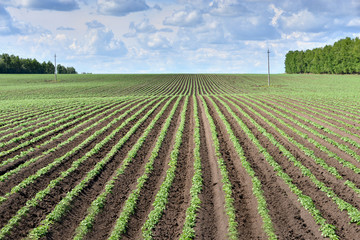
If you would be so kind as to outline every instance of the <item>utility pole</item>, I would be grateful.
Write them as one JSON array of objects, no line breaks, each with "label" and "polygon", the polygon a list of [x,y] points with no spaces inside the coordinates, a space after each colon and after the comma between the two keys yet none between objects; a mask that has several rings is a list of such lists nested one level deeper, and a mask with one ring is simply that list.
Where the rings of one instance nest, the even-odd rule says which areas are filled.
[{"label": "utility pole", "polygon": [[55,67],[54,71],[55,77],[55,81],[57,81],[57,71],[56,58],[56,54],[54,55],[55,61]]},{"label": "utility pole", "polygon": [[270,53],[269,48],[267,52],[268,56],[268,86],[270,86],[270,66],[269,55]]}]

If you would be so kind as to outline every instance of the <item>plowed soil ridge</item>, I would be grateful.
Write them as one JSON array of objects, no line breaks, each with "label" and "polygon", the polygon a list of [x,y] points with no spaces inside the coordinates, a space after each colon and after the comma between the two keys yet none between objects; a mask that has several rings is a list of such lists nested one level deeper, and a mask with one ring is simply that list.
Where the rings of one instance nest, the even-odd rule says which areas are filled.
[{"label": "plowed soil ridge", "polygon": [[[285,114],[287,113],[281,109],[279,109],[275,103],[266,103],[262,102],[271,113],[278,117],[282,119],[286,122],[302,132],[306,133],[310,137],[320,143],[338,156],[350,162],[359,168],[360,167],[360,163],[350,155],[345,152],[337,147],[328,142],[322,138],[316,136],[311,132],[300,127],[292,121],[286,119],[273,111],[275,109]],[[348,147],[356,152],[359,152],[359,149],[358,149],[342,139],[332,135],[315,127],[299,118],[295,116],[291,116],[291,117],[305,125],[311,128],[315,131],[320,133],[336,141],[341,144],[347,145]],[[324,159],[331,160],[332,158],[325,156]],[[313,150],[321,154],[319,150],[316,148]],[[308,142],[301,138],[301,141],[305,142],[304,145]],[[314,148],[314,146],[310,144],[310,148]],[[333,160],[334,164],[336,164],[337,160]],[[327,127],[327,125],[320,123],[325,127]],[[343,167],[340,167],[339,170],[341,171]],[[301,116],[303,114],[299,113],[297,114]]]},{"label": "plowed soil ridge", "polygon": [[129,220],[127,232],[124,234],[123,239],[137,239],[141,238],[141,228],[146,220],[149,213],[151,211],[152,203],[158,190],[165,175],[170,157],[170,153],[175,140],[174,138],[178,125],[180,118],[180,113],[182,109],[184,102],[184,96],[180,102],[178,108],[177,108],[163,142],[158,155],[154,163],[153,169],[149,178],[145,184],[138,200],[136,209],[134,213]]},{"label": "plowed soil ridge", "polygon": [[[57,146],[61,143],[65,142],[72,136],[78,132],[97,122],[101,119],[105,117],[102,112],[96,114],[96,118],[90,121],[86,122],[86,120],[73,127],[74,128],[70,132],[65,134],[56,140],[49,143],[43,146],[35,148],[34,150],[29,152],[18,158],[14,161],[0,168],[0,173],[1,175],[17,167],[21,164],[35,157],[43,155],[38,161],[27,168],[21,170],[24,171],[31,169],[35,170],[36,167],[41,168],[45,163],[41,164],[41,162],[46,162],[44,158],[48,158],[55,159],[61,156],[77,145],[88,137],[98,129],[102,128],[105,124],[109,123],[107,121],[99,124],[97,127],[94,127],[85,133],[79,136],[75,139],[62,147],[45,155],[43,153]],[[131,101],[126,103],[119,104],[112,108],[108,115],[122,107],[126,106],[127,104],[131,104],[130,107],[133,105]],[[121,114],[129,108],[128,106],[126,109],[115,115],[115,117]],[[17,176],[16,179],[18,180],[22,179]],[[0,189],[2,189],[1,184],[0,182]],[[70,149],[67,145],[71,145]],[[114,117],[110,118],[111,121]],[[4,182],[7,183],[7,181]]]},{"label": "plowed soil ridge", "polygon": [[[114,119],[119,116],[127,110],[131,108],[136,103],[130,103],[126,108],[115,115],[106,121],[103,122],[93,128],[89,131],[80,136],[58,150],[49,154],[49,155],[43,157],[33,164],[25,168],[21,169],[21,171],[0,184],[1,193],[3,194],[8,191],[14,186],[40,169],[51,163],[55,159],[62,156],[79,144],[98,130],[105,126]],[[97,140],[90,143],[72,156],[64,161],[63,163],[58,166],[61,171],[68,168],[72,163],[71,159],[75,160],[77,156],[81,156],[82,153],[85,153],[89,150],[104,138],[111,130],[117,128],[115,127],[119,125],[126,119],[123,119],[112,126],[111,129],[98,136]],[[34,156],[38,153],[46,150],[49,148],[55,147],[59,142],[52,142],[47,145],[28,155],[11,164],[9,166],[5,166],[0,170],[1,172],[4,168],[10,170]],[[64,136],[58,140],[60,141],[64,141],[74,133],[70,133]],[[83,128],[93,123],[98,119],[94,119],[93,121],[86,124]],[[123,106],[124,105],[120,105],[112,110],[114,111]],[[51,172],[57,172],[55,167]],[[45,176],[48,178],[51,176]],[[135,108],[134,112],[137,110]]]},{"label": "plowed soil ridge", "polygon": [[[84,154],[90,150],[99,142],[120,125],[126,118],[113,125],[98,138],[80,151],[68,159],[63,163],[59,165],[54,168],[49,172],[39,178],[33,183],[29,185],[25,188],[14,194],[5,202],[1,204],[0,211],[5,213],[1,219],[1,226],[6,223],[11,216],[29,199],[35,196],[36,193],[47,186],[51,180],[57,178],[62,172],[67,170],[75,160],[81,158]],[[145,111],[150,109],[150,105],[146,110],[135,119],[131,121],[122,129],[118,132],[114,138],[105,145],[103,149],[93,156],[86,161],[86,164],[82,164],[79,168],[64,180],[67,189],[72,185],[76,182],[72,182],[71,177],[74,174],[80,178],[93,167],[96,163],[102,159],[115,143],[114,139],[118,139],[125,135],[129,129],[133,126],[139,117],[145,115]],[[56,188],[59,191],[59,195],[67,193],[59,190],[59,186],[53,189],[56,193]],[[126,116],[128,117],[131,116],[131,113]],[[55,193],[54,196],[59,197]]]},{"label": "plowed soil ridge", "polygon": [[[295,83],[288,83],[289,78],[301,82],[304,76],[275,75],[271,87],[267,88],[263,83],[263,76],[251,75],[162,74],[152,75],[126,76],[125,82],[104,78],[97,82],[96,77],[81,87],[72,86],[71,95],[64,94],[67,81],[54,85],[58,91],[47,100],[47,95],[37,95],[29,101],[23,98],[36,92],[20,90],[28,95],[10,98],[5,93],[0,105],[0,239],[21,239],[29,237],[29,232],[44,224],[43,220],[54,217],[55,222],[50,222],[42,239],[73,239],[76,230],[88,214],[88,210],[101,193],[107,193],[105,202],[84,239],[107,240],[116,228],[116,222],[125,213],[124,206],[131,193],[138,188],[138,180],[142,179],[140,193],[121,239],[143,239],[142,228],[154,206],[155,198],[166,176],[179,127],[185,99],[189,97],[174,179],[169,188],[168,202],[152,232],[153,239],[178,239],[182,232],[187,210],[190,205],[192,181],[194,173],[194,130],[195,126],[193,100],[197,100],[200,139],[200,157],[203,182],[199,197],[201,202],[195,218],[194,239],[229,239],[229,231],[240,239],[268,239],[264,226],[274,226],[269,232],[275,233],[279,239],[324,239],[321,226],[311,214],[335,228],[335,232],[339,239],[360,240],[360,225],[350,222],[350,217],[360,216],[360,111],[358,93],[340,87],[334,96],[330,95],[330,88],[310,89],[303,86],[294,90]],[[253,189],[253,183],[259,183],[262,190],[260,202],[265,199],[268,212],[264,214],[262,206],[258,210],[257,187]],[[61,210],[63,199],[67,200],[66,209],[59,218],[53,216],[54,209]],[[137,145],[141,137],[150,124],[154,124],[149,132],[141,146]],[[226,184],[231,186],[231,196],[222,182],[224,166],[227,172]],[[137,146],[137,154],[128,162],[129,151]],[[229,227],[229,218],[237,223],[236,230]],[[234,209],[235,217],[226,215],[234,212],[227,207],[228,202]],[[166,108],[159,118],[154,119],[166,104]],[[353,208],[341,210],[344,202]],[[264,225],[266,217],[270,217],[272,224]],[[163,137],[165,122],[170,126]],[[111,192],[104,186],[113,182]],[[151,171],[147,164],[150,159],[153,165]],[[219,149],[214,148],[214,141],[219,142]],[[94,169],[100,171],[90,177]],[[308,76],[312,80],[319,80],[314,76]],[[217,134],[213,134],[210,124],[214,128]],[[152,155],[156,147],[158,156]],[[149,174],[143,179],[146,168]],[[259,182],[254,181],[253,172]],[[163,140],[159,149],[157,143]],[[115,145],[118,151],[111,151]],[[124,171],[118,172],[125,165]]]},{"label": "plowed soil ridge", "polygon": [[[84,176],[88,172],[94,167],[96,163],[103,159],[117,141],[122,138],[139,119],[151,108],[152,104],[132,121],[125,128],[121,130],[121,134],[116,136],[110,143],[106,145],[104,149],[90,158],[86,163],[81,165],[77,170],[69,175],[54,188],[52,188],[49,194],[34,208],[30,209],[29,213],[19,223],[13,230],[15,238],[23,238],[28,234],[29,230],[37,226],[40,222],[71,189],[75,187]],[[89,183],[85,189],[85,192],[90,191],[99,191],[99,189],[106,182],[113,172],[121,162],[133,145],[141,135],[143,131],[149,123],[151,118],[159,109],[158,107],[157,110],[151,114],[149,118],[143,123],[127,141],[125,145],[122,147],[122,151],[118,151],[114,157],[110,160],[95,179]],[[160,106],[164,104],[163,102]]]},{"label": "plowed soil ridge", "polygon": [[[251,126],[252,125],[248,120],[244,119],[246,123],[250,128],[258,139],[260,139],[262,144],[279,164],[281,165],[283,170],[293,179],[293,183],[307,195],[312,198],[316,206],[321,212],[323,217],[327,219],[329,223],[334,225],[338,228],[336,233],[343,239],[347,239],[350,235],[350,238],[357,235],[359,230],[355,227],[354,228],[355,224],[349,224],[350,220],[346,212],[340,211],[337,205],[329,198],[328,198],[324,192],[318,190],[314,183],[308,178],[303,176],[299,169],[300,168],[295,167],[293,163],[289,162],[285,157],[275,146],[270,143],[268,139],[259,132],[256,128]],[[315,225],[310,224],[306,224],[307,228],[311,228]],[[288,223],[292,220],[288,217],[287,223],[285,222],[281,223],[284,225]],[[294,227],[288,227],[288,229],[294,229]],[[287,236],[287,238],[291,238],[295,236]],[[265,130],[269,127],[264,126]],[[312,234],[316,234],[312,230]],[[287,211],[290,210],[286,207]]]},{"label": "plowed soil ridge", "polygon": [[[29,141],[37,136],[41,136],[44,135],[43,137],[35,142],[31,143],[28,145],[24,147],[11,152],[11,153],[6,154],[4,160],[15,156],[19,154],[23,151],[41,144],[52,138],[54,136],[59,133],[61,133],[71,128],[92,117],[95,113],[89,115],[84,118],[79,122],[75,122],[69,125],[51,133],[52,134],[47,134],[47,132],[49,132],[60,126],[56,126],[50,127],[52,128],[47,130],[49,131],[39,133],[39,134],[35,135],[30,138],[23,139],[19,142],[10,144],[6,146],[7,147],[2,150],[3,151],[9,150],[15,147],[21,143],[25,143],[25,142]],[[74,119],[72,119],[68,122],[70,122],[74,121]],[[104,109],[106,109],[110,108],[109,106]],[[62,124],[63,125],[67,124],[67,122]],[[86,116],[87,113],[82,114]]]},{"label": "plowed soil ridge", "polygon": [[[80,107],[76,105],[69,107],[63,106],[65,107],[55,109],[52,111],[46,112],[48,113],[43,115],[38,115],[33,119],[28,119],[24,123],[20,124],[14,124],[13,127],[9,128],[11,130],[5,131],[7,130],[1,131],[0,132],[0,137],[7,135],[14,132],[20,131],[24,128],[29,128],[29,130],[34,129],[45,126],[51,122],[52,121],[49,121],[54,119],[58,120],[60,119],[59,117],[63,118],[76,113],[79,111],[87,110],[91,108],[96,106],[96,104],[91,104],[93,105],[88,105],[82,106]],[[17,135],[14,134],[1,140],[5,142],[9,140],[13,137],[15,137],[19,136],[25,132],[23,130],[22,132],[15,134]],[[104,108],[111,105],[115,105],[117,103],[104,103],[106,104],[101,104]]]},{"label": "plowed soil ridge", "polygon": [[[131,163],[125,171],[116,181],[118,185],[115,185],[107,199],[106,204],[102,211],[98,216],[99,221],[95,222],[91,235],[95,239],[103,239],[110,232],[113,221],[117,219],[117,215],[125,198],[132,189],[130,186],[134,185],[145,160],[145,156],[152,150],[152,144],[156,138],[156,135],[161,127],[174,102],[173,100],[172,102],[163,115],[158,121],[156,126],[154,127]],[[70,239],[73,235],[76,228],[87,212],[87,210],[93,200],[102,192],[106,182],[114,175],[116,170],[120,164],[115,164],[109,164],[95,182],[88,186],[79,197],[75,199],[69,212],[62,220],[62,221],[55,224],[47,235],[47,238],[53,239],[57,239],[61,238]],[[141,128],[137,130],[139,136],[152,120],[157,113],[162,108],[161,104],[154,113],[142,124]],[[118,155],[113,158],[120,159],[124,159],[128,151],[125,151],[133,147],[128,144],[125,149],[121,149]]]},{"label": "plowed soil ridge", "polygon": [[[291,192],[287,185],[274,173],[272,167],[267,163],[262,155],[257,148],[240,128],[238,124],[221,105],[219,102],[217,102],[229,122],[243,149],[246,157],[262,184],[264,193],[275,230],[275,232],[280,239],[295,239],[303,236],[306,239],[313,239],[319,235],[318,229],[314,228],[314,221],[311,221],[312,217],[303,212],[302,208],[298,202],[291,200],[296,198]],[[278,154],[280,158],[281,155],[277,152],[268,148],[270,145],[262,134],[258,133],[257,131],[245,117],[239,114],[239,116],[261,142],[265,142],[263,146],[267,148],[270,154]],[[237,113],[236,109],[231,109],[236,113]],[[288,210],[285,213],[284,209]]]},{"label": "plowed soil ridge", "polygon": [[185,213],[190,201],[190,196],[191,180],[194,173],[192,168],[194,160],[193,155],[193,151],[194,147],[192,143],[193,141],[193,132],[194,118],[193,120],[192,98],[189,98],[188,107],[186,111],[186,124],[183,132],[182,143],[180,147],[174,181],[169,191],[168,200],[165,210],[159,222],[153,232],[154,239],[161,239],[165,238],[170,239],[176,239],[180,236],[185,218]]},{"label": "plowed soil ridge", "polygon": [[226,219],[225,210],[221,204],[225,202],[222,190],[222,184],[219,180],[219,172],[217,170],[215,155],[210,141],[211,137],[209,124],[206,124],[206,117],[200,101],[197,97],[198,105],[198,111],[200,126],[200,153],[203,177],[203,189],[200,195],[201,202],[201,207],[199,210],[197,222],[195,230],[197,239],[219,239],[219,237],[226,235],[226,225],[219,223],[223,219],[219,216],[224,216],[223,220]]}]

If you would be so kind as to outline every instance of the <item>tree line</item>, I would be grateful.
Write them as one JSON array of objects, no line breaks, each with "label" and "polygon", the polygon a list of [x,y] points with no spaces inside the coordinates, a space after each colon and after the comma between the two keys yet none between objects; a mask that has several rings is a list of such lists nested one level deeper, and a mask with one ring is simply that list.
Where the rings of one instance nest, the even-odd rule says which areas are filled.
[{"label": "tree line", "polygon": [[286,54],[285,63],[285,73],[310,73],[323,74],[321,73],[330,74],[356,74],[360,73],[360,39],[357,37],[353,39],[347,37],[336,42],[332,45],[327,45],[321,48],[316,48],[312,50],[300,51],[290,51]]},{"label": "tree line", "polygon": [[[47,62],[39,63],[36,59],[26,58],[20,58],[19,56],[11,55],[4,53],[0,55],[0,73],[11,73],[11,74],[15,73],[20,74],[54,74],[55,67],[53,63],[49,61]],[[62,74],[77,74],[77,73],[74,67],[67,67],[60,65],[62,64],[57,64],[57,73]]]}]

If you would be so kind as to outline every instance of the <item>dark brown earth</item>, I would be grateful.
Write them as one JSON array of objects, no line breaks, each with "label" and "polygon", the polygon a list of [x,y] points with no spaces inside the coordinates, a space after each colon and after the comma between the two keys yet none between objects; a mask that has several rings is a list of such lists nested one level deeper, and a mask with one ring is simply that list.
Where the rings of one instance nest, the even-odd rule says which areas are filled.
[{"label": "dark brown earth", "polygon": [[[250,139],[229,111],[214,95],[223,93],[224,87],[217,77],[212,78],[199,75],[176,75],[167,83],[161,82],[157,85],[145,84],[136,88],[139,95],[149,90],[166,95],[182,94],[189,95],[200,93],[205,94],[203,103],[201,97],[197,96],[200,130],[200,155],[202,167],[203,186],[200,195],[201,203],[197,213],[195,225],[195,239],[227,239],[229,223],[225,210],[225,196],[218,163],[219,156],[224,160],[232,188],[232,195],[239,239],[267,239],[263,226],[263,221],[258,211],[258,204],[253,192],[251,178],[243,166],[222,120],[216,110],[217,105],[244,151],[246,159],[260,181],[275,233],[279,239],[323,239],[319,226],[311,215],[300,203],[289,187],[274,171],[258,148]],[[306,195],[310,197],[326,221],[336,227],[336,233],[340,239],[360,239],[360,226],[350,222],[347,210],[341,211],[335,202],[324,193],[267,138],[256,127],[237,107],[239,107],[270,134],[320,181],[333,190],[336,195],[353,206],[356,210],[360,211],[360,198],[356,192],[344,184],[347,179],[360,188],[360,176],[347,168],[286,126],[280,123],[280,119],[319,143],[338,156],[360,168],[360,163],[350,155],[276,112],[280,111],[316,131],[360,154],[360,150],[342,139],[314,126],[299,117],[308,119],[329,129],[342,136],[342,127],[353,133],[344,135],[359,143],[360,139],[355,136],[359,131],[338,121],[342,121],[357,127],[360,119],[344,106],[333,107],[322,103],[317,105],[308,101],[299,99],[238,95],[234,99],[225,95],[220,97],[251,131],[270,155],[291,178],[293,183]],[[73,162],[82,157],[142,107],[150,101],[150,96],[98,104],[99,113],[89,111],[95,104],[74,105],[68,108],[62,107],[9,113],[0,117],[13,123],[8,126],[13,128],[8,131],[0,126],[0,137],[21,129],[16,124],[42,116],[44,121],[65,113],[64,117],[80,111],[86,111],[87,117],[24,148],[2,157],[0,162],[15,156],[30,148],[35,150],[0,168],[0,176],[65,141],[74,134],[99,121],[110,114],[124,107],[121,111],[55,151],[43,156],[39,160],[0,183],[0,197],[4,195],[21,182],[83,142],[87,138],[129,109],[144,100],[142,105],[117,122],[91,142],[18,192],[10,195],[0,206],[0,228],[4,227],[13,216],[33,197],[72,166]],[[72,239],[79,224],[84,218],[90,205],[104,190],[104,186],[113,176],[144,131],[170,97],[162,96],[122,129],[97,153],[90,157],[73,172],[63,179],[36,207],[32,207],[4,239],[24,239],[86,175],[136,123],[143,116],[160,100],[165,99],[115,154],[96,177],[90,181],[78,196],[74,198],[61,220],[52,224],[44,239]],[[152,152],[161,131],[177,98],[181,98],[151,172],[141,192],[122,239],[142,239],[141,229],[153,208],[152,204],[165,176],[184,104],[185,96],[174,98],[147,137],[125,172],[116,179],[112,193],[107,196],[106,203],[95,219],[93,227],[84,239],[108,239],[129,195],[136,187],[138,178],[144,173],[144,167]],[[174,181],[170,188],[166,207],[152,233],[154,239],[178,239],[182,232],[187,210],[191,202],[190,192],[194,170],[194,137],[193,98],[190,97],[186,113],[186,118]],[[251,111],[249,107],[276,126],[338,171],[343,179],[338,179],[323,168],[269,124]],[[205,114],[205,103],[214,122],[220,147],[220,155],[216,156],[209,121]],[[69,133],[50,143],[38,148],[36,146],[65,131],[75,128]],[[28,141],[55,128],[51,127],[42,133],[23,139]],[[49,124],[35,121],[33,129]],[[9,140],[24,133],[20,132],[3,139]],[[79,128],[74,129],[91,117],[96,117]],[[278,107],[297,113],[295,117]],[[12,144],[0,150],[4,151],[17,145]],[[331,116],[336,120],[329,120],[324,116]],[[349,115],[344,119],[341,114]],[[228,82],[234,81],[229,77]],[[203,80],[200,85],[198,79]]]}]

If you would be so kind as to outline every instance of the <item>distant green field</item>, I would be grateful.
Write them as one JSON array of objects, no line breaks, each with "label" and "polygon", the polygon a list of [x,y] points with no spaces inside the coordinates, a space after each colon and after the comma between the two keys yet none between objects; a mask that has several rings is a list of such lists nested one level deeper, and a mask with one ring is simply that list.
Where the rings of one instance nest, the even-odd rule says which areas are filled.
[{"label": "distant green field", "polygon": [[[85,101],[89,102],[98,101],[105,98],[112,98],[116,97],[160,94],[167,94],[169,93],[156,91],[157,87],[164,90],[176,81],[185,79],[189,76],[196,77],[200,80],[202,75],[170,74],[115,74],[59,75],[56,83],[53,75],[35,75],[5,74],[0,76],[0,100],[1,104],[0,109],[23,106],[56,104],[65,101]],[[311,100],[319,100],[335,104],[342,102],[342,104],[353,104],[358,105],[360,101],[360,76],[356,75],[295,75],[283,74],[271,75],[271,86],[267,87],[267,75],[263,74],[211,74],[205,75],[207,79],[216,83],[220,89],[223,89],[225,93],[237,94],[276,95],[289,96]],[[176,91],[169,94],[183,94],[183,92]]]}]

